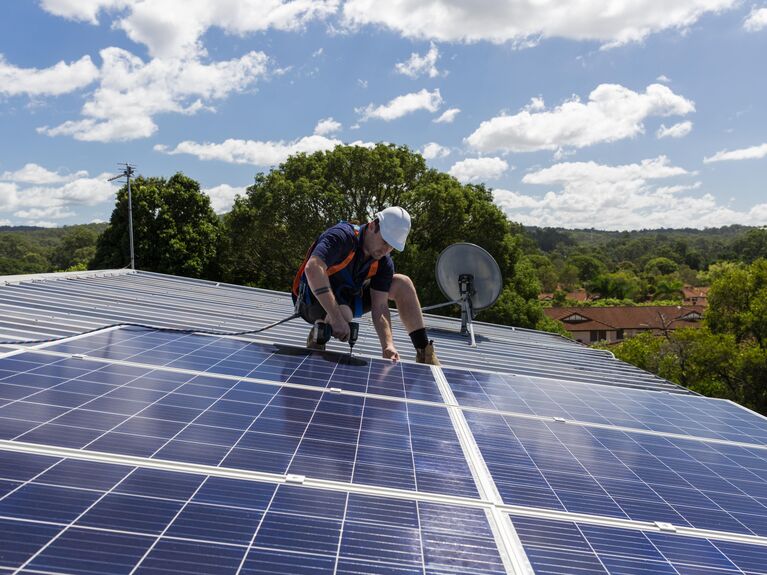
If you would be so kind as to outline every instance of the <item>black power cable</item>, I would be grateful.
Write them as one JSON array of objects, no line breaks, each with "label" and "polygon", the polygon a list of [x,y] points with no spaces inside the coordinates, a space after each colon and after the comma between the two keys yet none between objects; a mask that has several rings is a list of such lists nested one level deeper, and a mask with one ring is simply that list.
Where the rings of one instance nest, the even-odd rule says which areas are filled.
[{"label": "black power cable", "polygon": [[136,323],[117,323],[103,326],[89,330],[76,334],[45,339],[35,340],[0,341],[0,345],[19,345],[48,343],[63,340],[71,337],[84,335],[110,328],[117,327],[135,327],[149,330],[158,331],[187,334],[198,334],[228,336],[240,336],[254,334],[262,332],[299,317],[299,313],[295,313],[287,317],[257,329],[244,331],[232,332],[212,330],[193,329],[162,327]]}]

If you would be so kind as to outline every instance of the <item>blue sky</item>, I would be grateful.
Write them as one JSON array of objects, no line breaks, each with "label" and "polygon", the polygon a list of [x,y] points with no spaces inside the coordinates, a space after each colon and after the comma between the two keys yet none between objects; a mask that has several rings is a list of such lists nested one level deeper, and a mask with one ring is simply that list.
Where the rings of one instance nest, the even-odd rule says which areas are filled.
[{"label": "blue sky", "polygon": [[483,182],[493,189],[495,200],[514,221],[532,225],[626,229],[767,224],[767,3],[729,0],[632,0],[556,2],[481,0],[292,0],[11,0],[0,4],[0,225],[64,225],[109,219],[116,186],[105,181],[123,161],[133,162],[141,175],[169,177],[178,170],[199,181],[219,213],[227,210],[256,174],[280,163],[292,152],[330,149],[337,144],[391,142],[423,153],[429,164],[466,182]]}]

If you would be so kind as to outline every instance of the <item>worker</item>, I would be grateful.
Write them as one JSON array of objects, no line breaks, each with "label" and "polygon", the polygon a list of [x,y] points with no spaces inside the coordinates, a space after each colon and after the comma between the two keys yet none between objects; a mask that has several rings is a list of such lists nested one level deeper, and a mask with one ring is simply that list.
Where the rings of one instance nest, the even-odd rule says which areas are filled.
[{"label": "worker", "polygon": [[[332,226],[320,235],[310,248],[295,277],[293,285],[293,299],[302,318],[309,323],[323,322],[331,325],[333,337],[346,342],[350,334],[349,322],[370,310],[384,358],[398,361],[400,356],[394,344],[388,302],[394,301],[402,321],[416,350],[416,362],[439,366],[433,343],[428,337],[414,284],[408,276],[394,273],[394,266],[390,253],[394,250],[403,251],[411,225],[411,217],[403,207],[389,207],[377,213],[372,221],[360,226],[345,222]],[[307,340],[307,348],[324,350],[324,344],[316,341],[317,330],[312,329]]]}]

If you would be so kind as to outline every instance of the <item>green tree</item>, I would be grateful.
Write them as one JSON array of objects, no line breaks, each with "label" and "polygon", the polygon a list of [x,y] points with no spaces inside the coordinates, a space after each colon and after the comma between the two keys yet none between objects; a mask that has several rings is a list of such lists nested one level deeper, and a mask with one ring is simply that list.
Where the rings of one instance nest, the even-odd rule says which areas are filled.
[{"label": "green tree", "polygon": [[331,151],[295,155],[267,174],[258,174],[255,183],[238,199],[225,219],[225,236],[221,258],[225,280],[279,290],[289,290],[295,273],[312,241],[326,228],[342,220],[366,222],[378,211],[390,205],[402,205],[413,217],[413,227],[405,252],[393,254],[398,271],[408,274],[415,282],[423,305],[445,301],[435,282],[434,267],[441,251],[454,242],[465,241],[477,244],[493,254],[506,281],[497,312],[487,311],[483,317],[493,317],[494,312],[523,326],[532,327],[542,314],[537,298],[540,285],[534,272],[523,266],[517,267],[521,257],[519,232],[513,233],[511,224],[492,200],[492,192],[482,185],[463,185],[450,176],[427,167],[422,157],[403,146],[379,144],[374,147],[340,146]]},{"label": "green tree", "polygon": [[0,275],[8,275],[50,272],[50,264],[45,250],[40,246],[35,245],[27,239],[10,233],[0,233]]},{"label": "green tree", "polygon": [[653,289],[653,299],[657,301],[666,300],[682,300],[682,291],[683,285],[682,281],[671,275],[667,276],[661,276],[655,278]]},{"label": "green tree", "polygon": [[570,290],[575,289],[578,285],[579,270],[576,266],[570,263],[565,263],[559,271],[559,282],[564,290]]},{"label": "green tree", "polygon": [[95,248],[98,238],[98,234],[93,228],[82,226],[73,226],[66,229],[59,245],[54,251],[51,258],[51,264],[57,270],[65,270],[75,267],[86,265],[92,260],[95,255]]},{"label": "green tree", "polygon": [[642,287],[640,282],[636,275],[629,271],[618,271],[618,272],[603,274],[597,277],[588,285],[591,292],[597,293],[603,298],[628,299],[635,299],[642,292]]},{"label": "green tree", "polygon": [[648,261],[645,265],[644,270],[646,274],[653,275],[668,275],[677,272],[679,268],[678,264],[672,260],[666,257],[657,257]]},{"label": "green tree", "polygon": [[733,249],[739,260],[750,263],[760,258],[767,258],[767,228],[757,228],[748,230],[745,234],[737,239],[733,243]]},{"label": "green tree", "polygon": [[578,276],[581,282],[587,282],[592,281],[598,276],[607,272],[607,268],[603,262],[593,256],[585,255],[576,255],[569,258],[569,263],[575,266],[578,270]]},{"label": "green tree", "polygon": [[557,289],[558,275],[553,263],[546,255],[540,254],[532,254],[527,256],[528,260],[534,268],[538,279],[541,284],[542,291],[547,292],[553,292]]},{"label": "green tree", "polygon": [[731,333],[739,343],[752,339],[762,349],[767,348],[767,260],[759,259],[749,266],[723,266],[714,272],[713,278],[708,297],[709,306],[706,317],[707,322],[713,333]]},{"label": "green tree", "polygon": [[[138,177],[132,184],[132,199],[136,268],[144,270],[191,277],[211,277],[215,275],[216,249],[219,233],[219,220],[211,208],[209,198],[200,191],[199,183],[178,172],[169,179],[154,177]],[[127,185],[118,192],[116,206],[111,216],[109,225],[99,238],[92,268],[113,268],[126,266],[130,260],[129,250]]]}]

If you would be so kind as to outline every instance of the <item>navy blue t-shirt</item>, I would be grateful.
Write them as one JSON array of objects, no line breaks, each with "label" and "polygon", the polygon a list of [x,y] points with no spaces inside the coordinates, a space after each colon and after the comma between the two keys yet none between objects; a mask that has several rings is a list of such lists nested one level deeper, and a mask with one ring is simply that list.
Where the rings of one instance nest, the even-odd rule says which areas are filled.
[{"label": "navy blue t-shirt", "polygon": [[[352,250],[356,248],[356,253],[353,259],[345,269],[350,275],[340,272],[330,276],[331,289],[335,292],[351,278],[355,289],[361,288],[367,276],[370,266],[375,261],[371,258],[365,258],[363,251],[363,238],[367,228],[363,226],[360,231],[360,235],[356,236],[353,225],[346,222],[342,222],[324,231],[318,239],[311,255],[319,257],[329,268],[344,261]],[[394,264],[389,254],[379,260],[377,272],[371,279],[370,287],[376,291],[389,292],[394,272]]]}]

